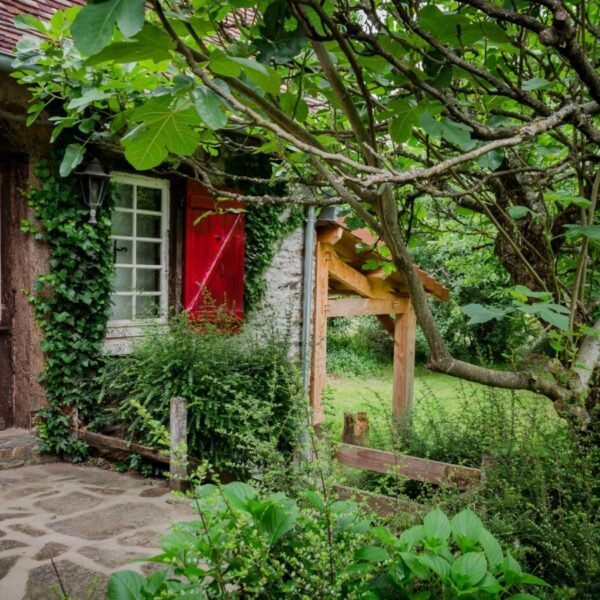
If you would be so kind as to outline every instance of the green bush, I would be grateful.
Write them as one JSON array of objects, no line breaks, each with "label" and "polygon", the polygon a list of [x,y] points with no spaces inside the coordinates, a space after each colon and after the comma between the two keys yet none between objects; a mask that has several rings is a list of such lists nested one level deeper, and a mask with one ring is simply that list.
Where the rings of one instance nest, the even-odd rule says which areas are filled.
[{"label": "green bush", "polygon": [[[458,464],[480,467],[485,456],[486,470],[485,485],[479,493],[462,496],[453,488],[436,488],[432,486],[416,486],[392,475],[365,474],[360,479],[370,490],[408,494],[425,504],[440,502],[457,510],[467,502],[476,502],[480,516],[486,525],[527,568],[555,586],[548,598],[573,598],[588,600],[600,597],[600,523],[597,516],[600,506],[600,452],[591,432],[581,430],[581,423],[570,423],[558,418],[547,401],[492,388],[475,390],[469,386],[464,386],[458,406],[448,407],[431,393],[416,401],[412,425],[406,429],[393,432],[392,441],[388,430],[387,444],[398,452]],[[374,431],[370,439],[382,439],[386,432]]]},{"label": "green bush", "polygon": [[246,476],[262,470],[273,461],[286,461],[293,452],[302,422],[301,395],[296,370],[289,357],[288,340],[276,333],[262,332],[260,338],[247,331],[233,333],[228,322],[192,322],[183,314],[173,318],[168,325],[147,335],[129,356],[110,359],[104,372],[103,385],[106,402],[116,407],[118,421],[123,424],[130,439],[149,445],[156,443],[157,422],[168,427],[170,397],[181,396],[187,400],[188,416],[188,452],[218,468]]},{"label": "green bush", "polygon": [[355,377],[369,377],[380,373],[392,364],[393,356],[393,341],[390,335],[379,323],[375,317],[369,316],[362,317],[341,317],[329,319],[328,323],[327,346],[327,366],[328,372],[337,375]]},{"label": "green bush", "polygon": [[406,530],[398,537],[383,526],[374,526],[356,503],[348,500],[340,501],[312,491],[305,491],[297,501],[280,492],[263,497],[252,487],[238,482],[221,487],[206,485],[198,488],[195,504],[200,520],[174,525],[173,532],[162,540],[163,553],[152,559],[169,567],[145,578],[131,571],[118,572],[110,578],[108,590],[109,600],[148,600],[156,598],[257,598],[323,599],[452,598],[465,597],[486,599],[507,598],[535,600],[536,596],[516,593],[525,586],[546,585],[538,578],[524,572],[510,553],[505,553],[471,510],[463,511],[450,520],[439,508],[428,514],[422,524]]}]

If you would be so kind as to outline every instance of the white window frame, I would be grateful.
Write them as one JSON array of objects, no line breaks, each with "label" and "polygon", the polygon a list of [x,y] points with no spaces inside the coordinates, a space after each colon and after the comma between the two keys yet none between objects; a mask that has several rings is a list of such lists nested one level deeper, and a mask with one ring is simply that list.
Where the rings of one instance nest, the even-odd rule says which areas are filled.
[{"label": "white window frame", "polygon": [[[151,326],[166,324],[167,320],[168,304],[169,258],[169,226],[170,186],[167,180],[118,172],[110,172],[111,183],[119,183],[161,190],[162,196],[161,215],[161,266],[160,316],[153,319],[137,320],[129,319],[109,320],[104,345],[104,351],[108,354],[126,354],[131,352],[135,341],[143,337],[146,327]],[[137,211],[137,202],[131,210],[134,215],[141,214],[156,214],[156,211]],[[145,238],[138,238],[135,234],[136,221],[134,217],[134,234],[131,238],[132,241],[139,240],[144,242]],[[135,251],[132,260],[133,270],[136,266]],[[111,236],[111,241],[117,238],[122,238],[127,236]],[[128,208],[122,212],[129,212]]]}]

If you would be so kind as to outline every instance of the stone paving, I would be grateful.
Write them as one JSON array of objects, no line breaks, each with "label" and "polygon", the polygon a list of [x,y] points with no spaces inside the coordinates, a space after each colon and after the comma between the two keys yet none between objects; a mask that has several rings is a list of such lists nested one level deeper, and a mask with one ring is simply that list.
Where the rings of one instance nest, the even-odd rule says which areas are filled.
[{"label": "stone paving", "polygon": [[59,462],[0,471],[0,600],[46,600],[59,597],[59,583],[50,559],[53,559],[67,591],[73,600],[93,600],[105,598],[107,579],[113,571],[123,568],[146,572],[152,565],[130,562],[137,558],[154,554],[159,548],[159,537],[168,531],[170,522],[193,519],[193,512],[186,501],[171,496],[164,481],[149,480],[92,467]]}]

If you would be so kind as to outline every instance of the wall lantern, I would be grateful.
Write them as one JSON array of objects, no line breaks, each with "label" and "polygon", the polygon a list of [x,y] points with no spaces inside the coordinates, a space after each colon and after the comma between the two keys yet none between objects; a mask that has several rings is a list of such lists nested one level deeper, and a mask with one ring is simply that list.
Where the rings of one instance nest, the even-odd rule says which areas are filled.
[{"label": "wall lantern", "polygon": [[93,224],[97,223],[96,217],[97,211],[102,206],[108,186],[110,176],[106,173],[97,159],[95,159],[90,162],[85,170],[77,173],[80,177],[84,202],[89,208],[89,223]]}]

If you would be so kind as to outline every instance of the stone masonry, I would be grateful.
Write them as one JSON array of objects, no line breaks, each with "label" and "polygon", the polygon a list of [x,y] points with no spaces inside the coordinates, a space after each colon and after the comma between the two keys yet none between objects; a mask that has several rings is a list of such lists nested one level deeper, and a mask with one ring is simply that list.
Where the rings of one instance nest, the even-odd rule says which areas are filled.
[{"label": "stone masonry", "polygon": [[171,495],[165,482],[90,467],[61,463],[53,463],[0,471],[0,600],[46,600],[59,597],[60,586],[51,558],[54,562],[66,591],[74,599],[102,600],[105,596],[108,577],[114,570],[131,569],[142,573],[153,567],[149,564],[130,561],[158,553],[160,537],[166,533],[171,523],[192,519],[194,514],[187,502]]}]

